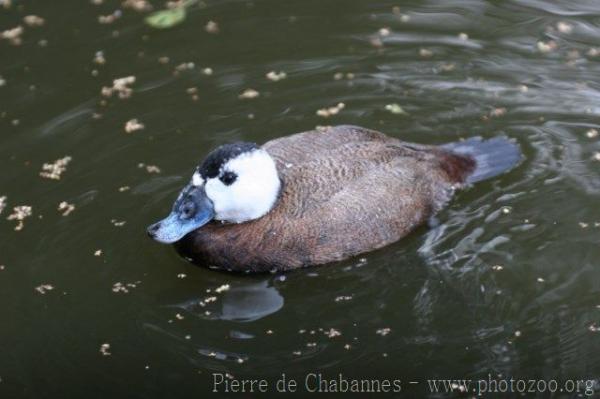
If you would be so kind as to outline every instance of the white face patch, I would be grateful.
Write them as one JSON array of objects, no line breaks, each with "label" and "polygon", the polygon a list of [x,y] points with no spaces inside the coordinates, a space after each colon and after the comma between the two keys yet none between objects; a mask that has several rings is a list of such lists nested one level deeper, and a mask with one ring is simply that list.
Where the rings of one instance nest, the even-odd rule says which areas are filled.
[{"label": "white face patch", "polygon": [[201,176],[199,172],[195,172],[192,177],[192,185],[196,187],[199,187],[203,185],[204,184],[204,180]]},{"label": "white face patch", "polygon": [[[219,176],[205,180],[205,186],[206,194],[213,203],[215,214],[215,219],[229,222],[240,223],[259,218],[271,210],[277,199],[281,184],[274,161],[266,151],[259,148],[241,154],[225,163],[221,168]],[[226,175],[231,176],[235,175],[235,179],[227,185],[219,178]]]}]

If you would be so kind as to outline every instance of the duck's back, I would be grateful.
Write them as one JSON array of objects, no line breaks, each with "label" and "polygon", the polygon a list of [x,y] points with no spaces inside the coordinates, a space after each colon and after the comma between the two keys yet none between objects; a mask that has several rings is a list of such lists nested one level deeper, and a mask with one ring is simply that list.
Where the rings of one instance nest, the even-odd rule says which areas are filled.
[{"label": "duck's back", "polygon": [[276,205],[266,216],[247,223],[226,225],[212,223],[188,235],[178,246],[185,255],[216,266],[234,270],[268,271],[274,269],[285,269],[331,262],[378,248],[398,240],[439,210],[451,197],[455,187],[462,184],[475,165],[471,159],[450,153],[439,148],[405,143],[378,132],[352,126],[340,126],[318,131],[312,131],[272,140],[262,147],[275,159],[283,185],[282,192]]}]

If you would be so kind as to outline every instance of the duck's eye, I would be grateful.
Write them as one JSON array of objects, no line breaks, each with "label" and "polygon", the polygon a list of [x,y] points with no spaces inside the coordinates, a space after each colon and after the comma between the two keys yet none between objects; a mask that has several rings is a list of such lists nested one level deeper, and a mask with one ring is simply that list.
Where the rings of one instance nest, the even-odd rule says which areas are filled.
[{"label": "duck's eye", "polygon": [[195,204],[192,202],[185,202],[181,208],[181,213],[184,218],[187,219],[191,218],[194,215],[195,211]]},{"label": "duck's eye", "polygon": [[227,171],[223,173],[219,178],[222,183],[228,186],[232,184],[237,179],[237,175],[235,173],[228,171]]}]

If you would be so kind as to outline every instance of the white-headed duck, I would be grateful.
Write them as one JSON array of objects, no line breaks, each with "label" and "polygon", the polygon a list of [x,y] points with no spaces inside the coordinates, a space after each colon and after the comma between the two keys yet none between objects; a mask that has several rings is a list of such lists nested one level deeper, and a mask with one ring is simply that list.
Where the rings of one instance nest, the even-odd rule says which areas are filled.
[{"label": "white-headed duck", "polygon": [[195,262],[228,270],[260,272],[289,269],[338,261],[379,248],[399,240],[434,215],[447,204],[458,188],[501,174],[519,163],[521,155],[518,145],[504,136],[485,140],[475,138],[439,146],[422,145],[404,142],[376,131],[354,126],[337,126],[320,130],[304,132],[272,140],[261,146],[251,143],[226,144],[214,149],[196,169],[189,183],[180,193],[169,216],[148,228],[148,234],[161,243],[174,243],[180,253]]}]

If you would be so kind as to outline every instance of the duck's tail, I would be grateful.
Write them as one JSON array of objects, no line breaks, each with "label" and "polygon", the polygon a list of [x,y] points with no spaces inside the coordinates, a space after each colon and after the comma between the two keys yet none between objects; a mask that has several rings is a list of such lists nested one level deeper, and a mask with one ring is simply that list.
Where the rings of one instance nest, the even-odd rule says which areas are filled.
[{"label": "duck's tail", "polygon": [[464,141],[449,143],[442,146],[442,147],[458,154],[465,155],[475,160],[476,164],[474,170],[466,179],[466,183],[470,184],[490,178],[501,174],[513,168],[522,159],[522,154],[519,146],[517,142],[504,136],[500,136],[485,140],[480,137],[470,138]]}]

